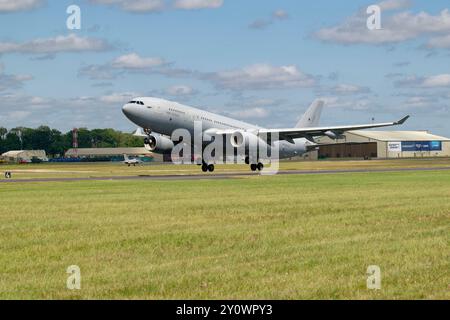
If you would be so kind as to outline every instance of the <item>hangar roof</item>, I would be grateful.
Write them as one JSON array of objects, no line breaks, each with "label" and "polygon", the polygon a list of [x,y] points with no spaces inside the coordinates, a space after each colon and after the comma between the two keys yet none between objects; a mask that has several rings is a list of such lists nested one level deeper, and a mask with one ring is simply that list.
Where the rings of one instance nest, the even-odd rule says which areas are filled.
[{"label": "hangar roof", "polygon": [[110,156],[127,154],[128,155],[145,155],[152,154],[148,150],[142,147],[135,148],[78,148],[75,152],[75,149],[68,149],[65,155],[68,156]]},{"label": "hangar roof", "polygon": [[9,151],[2,154],[3,157],[15,157],[19,155],[19,154],[23,152],[23,150],[12,150],[14,151]]},{"label": "hangar roof", "polygon": [[14,158],[12,157],[17,157],[20,155],[34,155],[45,156],[45,150],[12,150],[2,154],[3,157],[9,157]]},{"label": "hangar roof", "polygon": [[430,133],[426,131],[370,131],[357,130],[348,132],[350,133],[367,138],[380,141],[450,141],[450,139],[445,137],[435,135]]}]

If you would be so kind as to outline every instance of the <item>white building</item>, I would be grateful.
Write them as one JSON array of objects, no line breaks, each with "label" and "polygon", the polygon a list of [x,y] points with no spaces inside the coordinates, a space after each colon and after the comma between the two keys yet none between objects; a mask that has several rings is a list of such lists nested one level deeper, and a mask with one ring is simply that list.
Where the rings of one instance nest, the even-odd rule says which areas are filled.
[{"label": "white building", "polygon": [[7,161],[12,162],[24,162],[28,163],[32,162],[32,159],[35,158],[45,162],[48,161],[45,150],[12,150],[14,151],[9,151],[2,154],[2,158]]}]

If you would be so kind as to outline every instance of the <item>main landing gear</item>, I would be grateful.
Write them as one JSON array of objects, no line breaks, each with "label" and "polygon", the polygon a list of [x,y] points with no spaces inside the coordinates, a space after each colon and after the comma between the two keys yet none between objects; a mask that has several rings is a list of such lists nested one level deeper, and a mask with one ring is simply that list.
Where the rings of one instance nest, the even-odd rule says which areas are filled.
[{"label": "main landing gear", "polygon": [[255,170],[261,171],[263,169],[264,165],[260,162],[256,164],[254,163],[250,164],[250,169],[253,171],[257,171]]},{"label": "main landing gear", "polygon": [[[214,172],[215,167],[214,164],[208,164],[204,162],[201,165],[202,172]],[[251,163],[250,166],[251,171],[262,171],[264,167],[263,163],[259,162],[257,163]]]},{"label": "main landing gear", "polygon": [[245,163],[248,165],[250,165],[250,168],[252,171],[257,171],[255,170],[261,171],[263,169],[264,165],[260,162],[256,163],[252,163],[250,164],[250,159],[247,155],[245,158]]},{"label": "main landing gear", "polygon": [[214,166],[213,164],[209,164],[209,165],[205,163],[203,163],[202,166],[202,171],[205,172],[213,172],[214,170]]}]

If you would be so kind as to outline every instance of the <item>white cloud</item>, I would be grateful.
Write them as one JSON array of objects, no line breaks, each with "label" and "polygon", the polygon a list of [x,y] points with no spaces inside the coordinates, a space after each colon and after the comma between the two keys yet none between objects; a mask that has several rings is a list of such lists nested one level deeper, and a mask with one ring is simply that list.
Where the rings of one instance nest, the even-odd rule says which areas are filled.
[{"label": "white cloud", "polygon": [[[137,13],[157,12],[163,10],[165,7],[165,0],[90,0],[91,3],[100,4],[98,5],[114,6],[126,11]],[[224,2],[223,0],[173,0],[172,8],[184,10],[205,9],[211,9],[218,8],[222,6]]]},{"label": "white cloud", "polygon": [[18,121],[26,118],[32,113],[29,111],[11,111],[8,113],[8,117],[10,121]]},{"label": "white cloud", "polygon": [[424,77],[410,76],[396,82],[396,86],[401,87],[424,88],[439,88],[450,87],[450,74],[442,74],[438,75]]},{"label": "white cloud", "polygon": [[450,85],[450,74],[443,74],[439,75],[427,77],[423,80],[422,86],[427,88],[440,87],[449,87]]},{"label": "white cloud", "polygon": [[271,25],[275,22],[279,20],[285,20],[289,18],[289,16],[287,12],[281,9],[279,9],[274,11],[270,17],[266,19],[258,19],[249,24],[248,28],[255,29],[263,29]]},{"label": "white cloud", "polygon": [[116,78],[125,73],[161,74],[170,77],[176,77],[191,76],[194,72],[184,69],[174,68],[172,64],[159,57],[143,57],[135,53],[130,53],[118,57],[114,60],[101,65],[88,65],[81,67],[77,75],[95,80],[108,80]]},{"label": "white cloud", "polygon": [[90,2],[101,5],[116,6],[122,9],[122,10],[137,13],[154,12],[162,10],[164,7],[164,0],[90,0]]},{"label": "white cloud", "polygon": [[6,94],[0,95],[0,99],[2,102],[0,109],[0,118],[11,127],[22,126],[36,127],[43,124],[64,131],[74,127],[87,127],[91,128],[108,127],[119,129],[124,127],[128,130],[131,126],[130,122],[124,118],[120,107],[125,102],[132,97],[141,96],[140,94],[131,92],[115,93],[113,92],[102,96],[85,96],[70,98],[51,98],[35,96],[31,96],[24,94]]},{"label": "white cloud", "polygon": [[379,3],[378,4],[381,9],[382,10],[386,11],[390,10],[394,10],[408,8],[412,5],[412,1],[410,0],[386,0]]},{"label": "white cloud", "polygon": [[369,93],[370,91],[369,87],[364,87],[356,85],[346,84],[339,84],[332,88],[332,92],[336,94],[342,95],[353,94]]},{"label": "white cloud", "polygon": [[195,93],[194,89],[189,86],[185,85],[173,85],[175,86],[170,86],[170,87],[166,89],[166,93],[173,96],[184,96],[191,95]]},{"label": "white cloud", "polygon": [[418,108],[429,107],[434,104],[436,104],[437,100],[431,97],[415,96],[409,98],[404,102],[404,106],[410,108]]},{"label": "white cloud", "polygon": [[80,37],[74,34],[71,34],[66,36],[57,36],[53,38],[44,38],[36,39],[26,42],[21,43],[13,42],[0,42],[0,54],[9,53],[19,53],[38,54],[47,53],[70,52],[97,51],[109,50],[110,46],[106,41],[99,39],[84,37]]},{"label": "white cloud", "polygon": [[223,71],[212,74],[208,77],[219,87],[222,88],[235,90],[252,89],[256,90],[261,89],[298,88],[301,87],[311,87],[316,83],[316,79],[312,76],[302,72],[294,65],[278,66],[274,66],[267,64],[257,64],[235,70]]},{"label": "white cloud", "polygon": [[432,48],[450,48],[450,34],[442,36],[440,36],[431,38],[428,42],[427,41],[426,47],[431,49]]},{"label": "white cloud", "polygon": [[246,109],[237,111],[231,113],[231,115],[236,117],[245,119],[248,118],[253,118],[251,119],[257,118],[259,119],[268,117],[270,113],[265,109],[259,107],[255,107],[255,108]]},{"label": "white cloud", "polygon": [[[413,39],[423,36],[444,34],[450,32],[450,14],[448,9],[444,9],[438,15],[432,15],[423,11],[416,14],[411,12],[402,12],[391,15],[384,14],[382,17],[382,30],[369,30],[366,25],[367,14],[364,9],[349,18],[341,24],[331,27],[321,29],[314,34],[316,38],[325,41],[346,44],[381,44],[396,43]],[[387,1],[379,4],[385,7],[385,11],[396,9],[404,8],[407,2],[399,1]],[[432,42],[428,43],[428,47],[434,47],[439,39]]]},{"label": "white cloud", "polygon": [[112,93],[108,95],[104,95],[100,97],[99,96],[99,101],[104,103],[108,103],[117,104],[124,103],[132,99],[133,98],[140,96],[140,94],[133,92],[126,92],[122,93]]},{"label": "white cloud", "polygon": [[263,29],[267,27],[273,23],[271,20],[262,19],[258,19],[249,24],[249,28],[254,29]]},{"label": "white cloud", "polygon": [[43,4],[43,0],[0,0],[0,13],[6,13],[20,11],[35,9]]},{"label": "white cloud", "polygon": [[112,66],[116,68],[131,69],[142,69],[155,67],[163,65],[166,63],[162,58],[156,57],[142,57],[135,53],[131,53],[129,54],[123,55],[117,58],[113,61]]},{"label": "white cloud", "polygon": [[196,9],[217,8],[221,7],[223,4],[223,0],[176,0],[174,4],[174,7],[178,9],[189,10]]},{"label": "white cloud", "polygon": [[21,88],[25,82],[33,79],[34,78],[30,75],[12,75],[3,73],[3,68],[4,70],[3,64],[0,63],[0,91],[4,91],[4,90]]},{"label": "white cloud", "polygon": [[331,96],[327,97],[320,97],[320,99],[324,101],[326,106],[330,108],[336,108],[352,110],[357,110],[362,111],[371,109],[372,103],[370,99],[364,98],[354,99],[350,99],[339,97],[334,96]]},{"label": "white cloud", "polygon": [[281,9],[277,9],[279,10],[274,11],[272,15],[273,17],[273,18],[282,20],[285,19],[289,18],[289,16],[287,12]]}]

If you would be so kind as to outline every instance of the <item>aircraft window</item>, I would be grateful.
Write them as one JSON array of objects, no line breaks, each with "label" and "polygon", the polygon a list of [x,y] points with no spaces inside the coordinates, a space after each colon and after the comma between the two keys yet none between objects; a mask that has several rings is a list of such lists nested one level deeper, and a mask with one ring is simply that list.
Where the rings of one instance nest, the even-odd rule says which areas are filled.
[{"label": "aircraft window", "polygon": [[136,103],[136,101],[130,101],[127,103],[132,104]]}]

